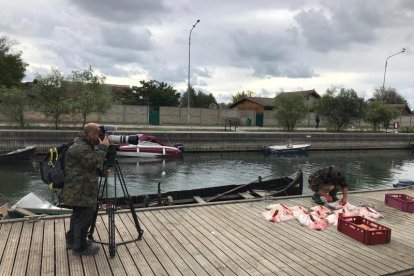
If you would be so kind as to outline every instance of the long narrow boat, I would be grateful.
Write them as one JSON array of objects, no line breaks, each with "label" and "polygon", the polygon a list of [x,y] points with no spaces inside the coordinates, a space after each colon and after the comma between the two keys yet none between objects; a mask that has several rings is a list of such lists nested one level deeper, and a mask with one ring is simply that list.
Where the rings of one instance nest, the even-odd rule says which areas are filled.
[{"label": "long narrow boat", "polygon": [[[143,207],[169,205],[175,205],[197,203],[216,201],[222,201],[242,199],[294,195],[301,195],[303,190],[303,172],[300,170],[293,175],[269,179],[270,180],[265,180],[260,177],[256,181],[241,185],[229,185],[212,187],[177,191],[171,191],[164,193],[160,193],[144,195],[131,196],[132,203],[136,208]],[[117,204],[122,206],[127,204],[126,199],[118,198]]]},{"label": "long narrow boat", "polygon": [[8,153],[0,154],[0,163],[20,162],[30,160],[35,156],[36,151],[36,147],[32,146],[31,146],[24,148],[9,152]]},{"label": "long narrow boat", "polygon": [[[188,190],[174,191],[145,195],[131,196],[130,199],[135,208],[150,207],[169,205],[177,205],[218,201],[272,197],[276,196],[301,195],[303,188],[303,172],[300,170],[292,175],[265,180],[260,177],[256,180],[246,184],[238,185],[228,185]],[[7,218],[16,218],[26,216],[31,216],[43,214],[48,215],[61,215],[71,213],[71,210],[55,206],[35,193],[29,193],[15,204],[9,209]],[[128,208],[128,198],[117,198],[117,206],[123,208]],[[99,202],[104,205],[107,201],[113,202],[113,199],[107,199],[99,198]]]}]

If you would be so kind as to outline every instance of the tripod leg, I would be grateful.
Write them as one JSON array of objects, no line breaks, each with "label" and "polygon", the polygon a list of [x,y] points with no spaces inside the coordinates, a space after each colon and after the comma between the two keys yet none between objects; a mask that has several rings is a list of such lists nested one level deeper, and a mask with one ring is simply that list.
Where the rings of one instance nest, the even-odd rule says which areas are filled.
[{"label": "tripod leg", "polygon": [[109,240],[109,253],[111,257],[114,257],[116,252],[115,232],[115,210],[112,205],[108,210],[108,214]]},{"label": "tripod leg", "polygon": [[107,177],[103,178],[100,178],[97,195],[98,197],[97,201],[98,201],[93,219],[89,230],[88,237],[91,240],[93,240],[93,235],[95,230],[97,217],[98,215],[99,203],[103,197],[103,192],[106,186],[107,182]]},{"label": "tripod leg", "polygon": [[118,160],[116,160],[116,165],[115,169],[117,172],[121,185],[122,190],[125,198],[127,198],[128,202],[129,208],[131,212],[134,222],[136,228],[138,233],[138,239],[141,240],[144,232],[140,226],[139,220],[134,207],[133,204],[132,199],[129,194],[127,188]]}]

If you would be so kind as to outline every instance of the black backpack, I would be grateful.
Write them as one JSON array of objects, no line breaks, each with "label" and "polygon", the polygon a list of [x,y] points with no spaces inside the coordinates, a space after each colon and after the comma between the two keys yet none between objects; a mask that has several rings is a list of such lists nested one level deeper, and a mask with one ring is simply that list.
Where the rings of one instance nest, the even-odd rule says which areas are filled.
[{"label": "black backpack", "polygon": [[40,167],[41,178],[44,183],[48,184],[50,189],[62,189],[64,186],[64,178],[65,160],[65,156],[67,149],[73,144],[73,142],[69,143],[60,145],[62,146],[50,148],[43,161],[39,161]]}]

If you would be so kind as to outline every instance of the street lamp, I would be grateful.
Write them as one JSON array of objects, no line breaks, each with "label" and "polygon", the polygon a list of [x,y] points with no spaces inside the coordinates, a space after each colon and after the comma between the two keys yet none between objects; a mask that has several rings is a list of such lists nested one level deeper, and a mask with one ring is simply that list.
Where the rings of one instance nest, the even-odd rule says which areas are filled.
[{"label": "street lamp", "polygon": [[188,124],[190,124],[190,58],[191,40],[191,35],[192,31],[200,21],[199,18],[194,25],[192,27],[189,33],[189,43],[188,60],[188,86],[187,90],[188,104]]},{"label": "street lamp", "polygon": [[383,83],[382,92],[386,91],[385,90],[385,78],[386,74],[387,66],[388,59],[394,56],[405,52],[407,50],[404,48],[402,48],[402,50],[392,55],[388,56],[385,63],[384,76]]}]

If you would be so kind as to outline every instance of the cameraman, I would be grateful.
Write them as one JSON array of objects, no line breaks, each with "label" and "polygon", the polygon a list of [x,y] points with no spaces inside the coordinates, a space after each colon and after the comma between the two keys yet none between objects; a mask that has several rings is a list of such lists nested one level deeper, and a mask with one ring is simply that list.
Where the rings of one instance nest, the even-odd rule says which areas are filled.
[{"label": "cameraman", "polygon": [[[92,255],[98,253],[99,247],[87,240],[87,233],[92,223],[97,204],[98,174],[102,171],[104,162],[109,144],[109,139],[105,136],[101,141],[101,130],[99,125],[95,123],[89,123],[84,128],[82,135],[74,139],[74,143],[67,151],[65,157],[65,170],[64,187],[61,192],[60,199],[64,206],[67,206],[73,209],[70,221],[70,228],[66,235],[66,247],[73,250],[73,255]],[[96,144],[98,146],[96,151],[95,149]]]}]

